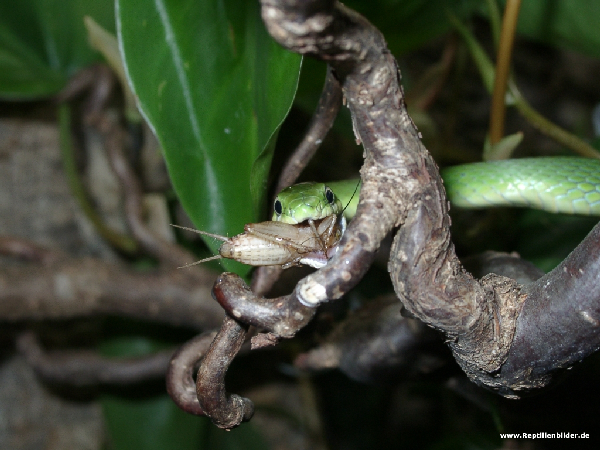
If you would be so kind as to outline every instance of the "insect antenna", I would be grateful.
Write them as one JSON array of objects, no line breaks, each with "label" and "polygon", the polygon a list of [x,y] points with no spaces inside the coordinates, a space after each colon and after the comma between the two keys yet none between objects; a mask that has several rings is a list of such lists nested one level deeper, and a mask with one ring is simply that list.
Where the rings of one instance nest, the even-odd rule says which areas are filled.
[{"label": "insect antenna", "polygon": [[345,206],[342,211],[342,215],[344,213],[352,201],[357,192],[359,187],[361,184],[362,180],[360,178],[354,190],[352,195]]},{"label": "insect antenna", "polygon": [[[225,242],[229,240],[229,238],[219,235],[203,231],[197,230],[192,228],[171,224],[171,226],[185,230],[208,236]],[[178,267],[178,269],[185,268],[200,264],[206,262],[222,258],[222,255],[215,255],[210,257]]]},{"label": "insect antenna", "polygon": [[189,231],[194,232],[198,234],[204,235],[223,241],[227,241],[230,239],[229,238],[219,235],[187,227],[171,224],[171,226]]},{"label": "insect antenna", "polygon": [[187,264],[186,265],[177,267],[178,269],[187,268],[196,265],[213,260],[219,259],[223,257],[220,255],[215,255],[211,257],[210,257],[194,262]]}]

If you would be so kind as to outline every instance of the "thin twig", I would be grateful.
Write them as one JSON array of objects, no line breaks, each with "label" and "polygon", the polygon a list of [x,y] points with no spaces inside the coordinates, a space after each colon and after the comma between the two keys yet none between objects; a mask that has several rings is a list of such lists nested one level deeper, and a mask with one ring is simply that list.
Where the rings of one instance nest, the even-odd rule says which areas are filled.
[{"label": "thin twig", "polygon": [[325,83],[316,109],[302,141],[294,151],[281,172],[275,191],[277,193],[294,183],[320,146],[323,140],[333,125],[342,103],[342,92],[339,82],[335,77],[330,67],[328,67]]},{"label": "thin twig", "polygon": [[180,347],[171,359],[167,373],[166,380],[167,391],[169,395],[177,405],[181,409],[188,413],[201,416],[206,416],[206,412],[200,405],[196,391],[196,385],[193,378],[193,374],[197,369],[197,365],[208,349],[217,332],[207,332],[197,336]]},{"label": "thin twig", "polygon": [[70,78],[65,88],[58,93],[55,98],[57,103],[67,103],[84,94],[87,96],[84,107],[83,116],[86,122],[90,123],[96,117],[105,109],[109,99],[114,90],[115,84],[115,77],[109,67],[103,64],[96,64],[78,71],[74,76]]},{"label": "thin twig", "polygon": [[534,109],[514,86],[511,92],[514,97],[514,106],[525,119],[537,130],[553,139],[560,144],[572,150],[576,153],[584,157],[600,159],[600,153],[589,144],[568,131],[547,119]]},{"label": "thin twig", "polygon": [[23,332],[17,340],[17,348],[25,357],[28,363],[43,380],[47,382],[79,387],[103,384],[110,385],[125,385],[137,383],[154,378],[161,378],[166,374],[169,361],[173,354],[173,350],[168,350],[137,358],[127,358],[117,359],[104,357],[93,351],[46,351],[41,345],[36,335],[32,332]]},{"label": "thin twig", "polygon": [[105,114],[98,123],[98,127],[103,135],[106,149],[110,164],[123,188],[125,199],[125,212],[128,224],[134,237],[147,252],[156,257],[161,261],[178,267],[192,263],[195,259],[192,254],[184,250],[179,246],[163,240],[149,229],[143,218],[143,199],[141,186],[137,177],[126,158],[123,151],[126,140],[126,132],[118,122]]},{"label": "thin twig", "polygon": [[235,394],[227,394],[225,387],[225,375],[230,364],[236,356],[245,340],[248,327],[227,316],[205,355],[202,361],[197,374],[196,390],[200,406],[218,427],[228,429],[238,426],[241,422],[250,420],[254,412],[254,405],[249,399],[241,397]]},{"label": "thin twig", "polygon": [[443,90],[457,53],[458,43],[458,37],[453,33],[447,40],[441,57],[439,61],[428,69],[406,95],[406,101],[408,105],[416,110],[421,111],[427,110]]}]

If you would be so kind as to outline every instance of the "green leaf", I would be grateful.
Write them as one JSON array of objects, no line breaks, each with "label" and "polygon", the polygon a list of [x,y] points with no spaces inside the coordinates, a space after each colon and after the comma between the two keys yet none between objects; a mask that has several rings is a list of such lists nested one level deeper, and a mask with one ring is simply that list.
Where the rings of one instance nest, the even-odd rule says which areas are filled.
[{"label": "green leaf", "polygon": [[88,14],[110,31],[114,31],[114,9],[112,0],[11,0],[0,2],[0,97],[8,99],[28,100],[55,94],[62,88],[70,76],[78,70],[101,57],[89,47],[83,23],[83,17]]},{"label": "green leaf", "polygon": [[112,450],[119,450],[138,449],[143,450],[184,449],[197,449],[202,448],[201,443],[206,441],[209,429],[212,425],[208,419],[187,414],[178,408],[167,394],[143,398],[131,399],[109,395],[102,396],[101,401],[106,422],[110,444],[108,448]]},{"label": "green leaf", "polygon": [[522,141],[524,136],[523,132],[519,132],[504,136],[500,141],[492,145],[489,139],[489,135],[487,135],[484,143],[483,156],[483,161],[503,160],[511,158],[516,148]]},{"label": "green leaf", "polygon": [[[267,146],[290,108],[297,85],[301,58],[284,50],[269,37],[260,18],[258,2],[243,0],[117,0],[117,17],[120,43],[129,79],[144,114],[154,130],[163,148],[171,179],[183,206],[198,229],[225,235],[242,233],[244,224],[261,220],[260,212],[264,202],[265,184],[272,155],[272,146]],[[209,245],[215,252],[220,243],[209,241]],[[222,261],[227,268],[237,267],[230,261]]]},{"label": "green leaf", "polygon": [[585,53],[596,58],[600,56],[600,4],[597,0],[581,0],[575,1],[557,0],[522,1],[518,25],[518,32],[534,39],[560,47],[564,47]]}]

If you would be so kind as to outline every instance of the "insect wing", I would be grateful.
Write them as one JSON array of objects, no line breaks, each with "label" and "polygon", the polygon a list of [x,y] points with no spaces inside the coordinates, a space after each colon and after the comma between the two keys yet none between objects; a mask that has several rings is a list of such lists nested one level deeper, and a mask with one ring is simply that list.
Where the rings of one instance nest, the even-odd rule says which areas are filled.
[{"label": "insect wing", "polygon": [[223,257],[233,259],[245,264],[256,266],[281,265],[286,264],[296,259],[295,250],[291,247],[280,244],[271,240],[265,239],[259,236],[247,233],[242,233],[223,243],[219,250],[220,255]]},{"label": "insect wing", "polygon": [[340,214],[338,215],[331,215],[323,219],[317,224],[316,228],[319,238],[327,250],[337,245],[344,233],[346,228],[346,218]]},{"label": "insect wing", "polygon": [[252,234],[266,240],[270,240],[281,245],[285,245],[304,252],[312,250],[317,244],[316,238],[308,226],[289,224],[281,222],[268,221],[259,223],[249,224],[245,226],[246,233]]}]

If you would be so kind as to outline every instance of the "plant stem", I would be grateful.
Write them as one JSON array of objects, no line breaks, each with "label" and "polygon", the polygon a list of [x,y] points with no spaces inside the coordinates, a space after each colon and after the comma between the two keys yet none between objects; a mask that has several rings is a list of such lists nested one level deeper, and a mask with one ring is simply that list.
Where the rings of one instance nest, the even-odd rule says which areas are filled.
[{"label": "plant stem", "polygon": [[505,101],[510,69],[510,65],[515,33],[521,2],[520,0],[508,0],[506,4],[499,44],[495,74],[495,78],[492,99],[492,104],[490,118],[490,144],[496,144],[501,140],[504,134],[505,113],[506,107]]}]

